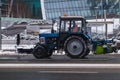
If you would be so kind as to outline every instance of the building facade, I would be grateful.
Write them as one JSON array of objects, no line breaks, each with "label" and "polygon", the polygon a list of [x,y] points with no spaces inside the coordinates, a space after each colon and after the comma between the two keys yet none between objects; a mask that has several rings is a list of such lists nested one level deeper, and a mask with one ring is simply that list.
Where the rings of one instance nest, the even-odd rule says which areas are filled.
[{"label": "building facade", "polygon": [[85,3],[87,3],[87,0],[44,0],[44,2],[46,17],[47,19],[51,19],[58,18],[60,16],[64,15],[64,14],[76,16],[74,15],[79,16],[81,16],[79,15],[84,16],[91,16],[91,13],[89,7],[91,6]]},{"label": "building facade", "polygon": [[93,18],[103,18],[104,14],[104,10],[108,11],[107,12],[107,17],[111,18],[114,17],[119,17],[120,12],[119,5],[119,0],[42,0],[42,1],[44,4],[44,9],[46,10],[43,10],[45,14],[45,17],[43,18],[48,19],[55,19],[65,14],[73,16],[83,16],[89,19],[90,17],[90,19]]},{"label": "building facade", "polygon": [[3,4],[2,7],[2,15],[3,17],[7,17],[22,18],[29,18],[42,19],[42,17],[41,4],[40,0],[1,0]]},{"label": "building facade", "polygon": [[103,18],[104,14],[104,10],[108,11],[107,12],[107,17],[114,18],[112,17],[117,17],[118,19],[120,12],[120,1],[118,0],[1,0],[3,4],[2,7],[2,16],[4,17],[8,17],[23,18],[27,18],[44,19],[49,19],[49,20],[58,18],[58,17],[63,15],[65,14],[75,16],[83,16],[89,19],[94,18]]}]

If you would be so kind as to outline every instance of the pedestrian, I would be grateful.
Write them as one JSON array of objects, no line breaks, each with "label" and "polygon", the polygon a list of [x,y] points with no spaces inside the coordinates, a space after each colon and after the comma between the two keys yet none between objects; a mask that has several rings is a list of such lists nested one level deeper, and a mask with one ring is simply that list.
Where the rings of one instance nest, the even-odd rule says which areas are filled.
[{"label": "pedestrian", "polygon": [[20,43],[20,34],[17,34],[17,38],[16,41],[17,47]]}]

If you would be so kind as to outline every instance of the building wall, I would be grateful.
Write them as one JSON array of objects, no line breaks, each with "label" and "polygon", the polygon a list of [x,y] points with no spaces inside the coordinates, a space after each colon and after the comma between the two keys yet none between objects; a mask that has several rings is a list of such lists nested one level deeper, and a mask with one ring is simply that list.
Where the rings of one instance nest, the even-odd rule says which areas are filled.
[{"label": "building wall", "polygon": [[41,5],[40,0],[13,0],[13,2],[11,3],[12,0],[2,0],[3,3],[5,3],[2,8],[2,16],[6,17],[10,16],[8,17],[21,18],[31,18],[42,19]]}]

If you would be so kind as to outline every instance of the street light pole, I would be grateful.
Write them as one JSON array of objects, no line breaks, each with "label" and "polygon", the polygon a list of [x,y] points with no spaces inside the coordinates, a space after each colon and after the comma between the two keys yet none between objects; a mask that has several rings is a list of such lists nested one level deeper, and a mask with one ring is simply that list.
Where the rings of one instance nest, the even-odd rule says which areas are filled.
[{"label": "street light pole", "polygon": [[119,26],[120,24],[120,0],[119,1]]},{"label": "street light pole", "polygon": [[108,29],[106,21],[106,10],[104,10],[104,16],[105,28],[105,35],[107,41],[107,35]]},{"label": "street light pole", "polygon": [[[97,23],[97,11],[98,7],[95,7],[95,9],[96,21]],[[97,32],[97,25],[96,27],[96,34]]]},{"label": "street light pole", "polygon": [[101,19],[103,19],[103,0],[101,0]]},{"label": "street light pole", "polygon": [[95,7],[96,11],[96,22],[97,20],[97,11],[98,7]]},{"label": "street light pole", "polygon": [[1,0],[0,1],[0,51],[2,48],[2,36],[1,33],[2,35],[1,24],[1,8],[2,4]]},{"label": "street light pole", "polygon": [[[104,15],[103,17],[104,13],[103,4],[103,0],[101,0],[101,21],[103,21]],[[104,37],[104,30],[103,32],[104,28],[103,30],[104,27],[102,25],[102,34]]]}]

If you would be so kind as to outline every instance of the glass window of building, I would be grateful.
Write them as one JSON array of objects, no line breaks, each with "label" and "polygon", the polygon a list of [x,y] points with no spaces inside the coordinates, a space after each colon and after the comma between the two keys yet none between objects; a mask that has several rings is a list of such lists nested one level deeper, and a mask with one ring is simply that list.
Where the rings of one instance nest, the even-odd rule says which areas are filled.
[{"label": "glass window of building", "polygon": [[[45,7],[45,11],[46,15],[50,13],[49,12],[51,13],[52,17],[46,17],[46,19],[51,19],[58,18],[60,16],[64,15],[64,13],[67,13],[67,15],[74,16],[72,15],[79,16],[83,16],[87,18],[95,18],[96,14],[97,11],[97,15],[99,19],[100,18],[103,16],[103,11],[106,10],[107,12],[107,17],[115,17],[119,16],[119,0],[44,0]],[[51,6],[48,6],[49,5]]]},{"label": "glass window of building", "polygon": [[[65,13],[71,16],[72,15],[79,16],[83,16],[87,18],[95,18],[96,14],[97,11],[97,17],[100,18],[103,16],[103,11],[106,10],[107,12],[107,17],[111,17],[109,18],[115,17],[119,17],[120,13],[119,4],[119,0],[1,0],[3,4],[2,7],[2,16],[7,17],[24,18],[36,18],[41,19],[45,17],[47,19],[54,19],[59,17],[60,16],[64,15],[64,13]],[[43,6],[41,5],[44,4]]]}]

